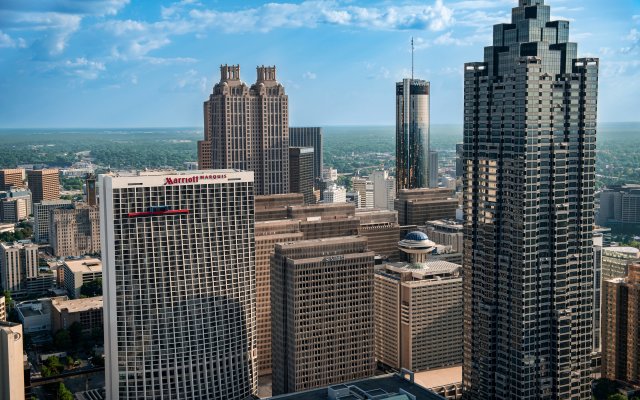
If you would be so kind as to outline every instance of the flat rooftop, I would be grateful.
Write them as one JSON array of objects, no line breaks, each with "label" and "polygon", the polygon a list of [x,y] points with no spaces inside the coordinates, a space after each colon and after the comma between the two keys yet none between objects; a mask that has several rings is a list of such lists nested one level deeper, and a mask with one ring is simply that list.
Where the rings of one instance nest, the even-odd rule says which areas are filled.
[{"label": "flat rooftop", "polygon": [[604,247],[603,250],[606,251],[616,252],[625,254],[634,255],[636,256],[640,255],[640,250],[634,247],[626,246],[611,246],[607,247]]},{"label": "flat rooftop", "polygon": [[63,263],[68,267],[68,269],[74,273],[80,272],[85,273],[95,273],[102,272],[102,263],[100,259],[94,258],[85,258],[78,260],[67,260]]},{"label": "flat rooftop", "polygon": [[70,300],[66,299],[54,299],[52,302],[53,307],[60,313],[64,308],[70,313],[82,312],[94,309],[103,309],[103,296],[98,296],[94,297]]},{"label": "flat rooftop", "polygon": [[380,397],[373,397],[377,399],[393,399],[404,400],[409,398],[400,392],[401,389],[406,392],[414,396],[416,400],[444,400],[444,398],[416,383],[410,381],[395,374],[389,374],[365,379],[302,392],[276,396],[270,399],[277,400],[329,400],[329,389],[339,390],[343,390],[353,386],[359,388],[354,392],[360,394],[358,397],[349,395],[337,397],[337,399],[344,400],[357,400],[363,398],[361,394],[363,391],[371,395]]},{"label": "flat rooftop", "polygon": [[455,384],[462,382],[462,365],[452,367],[435,369],[414,374],[415,382],[424,387],[431,388],[448,385]]},{"label": "flat rooftop", "polygon": [[382,265],[388,270],[399,273],[406,272],[410,272],[416,275],[421,275],[425,276],[429,275],[452,274],[461,271],[461,265],[441,260],[436,260],[434,261],[428,261],[424,263],[417,263],[397,262],[389,263]]}]

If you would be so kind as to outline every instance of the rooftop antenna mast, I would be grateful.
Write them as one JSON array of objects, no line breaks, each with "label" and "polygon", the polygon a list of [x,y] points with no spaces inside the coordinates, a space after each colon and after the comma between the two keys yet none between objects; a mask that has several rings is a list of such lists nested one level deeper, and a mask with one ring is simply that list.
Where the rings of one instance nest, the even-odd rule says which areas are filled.
[{"label": "rooftop antenna mast", "polygon": [[411,73],[412,71],[411,78],[413,81],[414,77],[414,40],[412,36],[411,41],[411,64],[412,62],[411,68],[412,66]]}]

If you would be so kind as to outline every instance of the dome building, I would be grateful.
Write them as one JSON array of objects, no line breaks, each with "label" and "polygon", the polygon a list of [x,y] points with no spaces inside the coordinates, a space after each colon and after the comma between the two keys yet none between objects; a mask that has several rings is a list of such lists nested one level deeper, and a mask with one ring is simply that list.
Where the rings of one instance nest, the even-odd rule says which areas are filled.
[{"label": "dome building", "polygon": [[436,243],[430,240],[425,233],[418,231],[414,231],[407,234],[404,239],[398,243],[398,249],[405,254],[404,258],[411,263],[425,263],[436,248]]}]

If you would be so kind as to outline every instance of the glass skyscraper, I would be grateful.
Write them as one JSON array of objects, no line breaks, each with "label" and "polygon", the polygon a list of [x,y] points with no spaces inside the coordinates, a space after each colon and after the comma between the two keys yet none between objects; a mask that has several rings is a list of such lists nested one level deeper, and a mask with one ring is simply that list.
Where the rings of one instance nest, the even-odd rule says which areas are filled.
[{"label": "glass skyscraper", "polygon": [[396,190],[424,188],[429,187],[429,132],[430,127],[429,123],[430,115],[429,107],[430,97],[430,85],[427,81],[415,79],[405,79],[401,82],[396,83]]},{"label": "glass skyscraper", "polygon": [[494,25],[493,45],[485,48],[484,62],[466,63],[464,74],[464,138],[463,161],[465,237],[464,242],[464,322],[465,326],[463,382],[466,399],[591,399],[590,357],[592,349],[593,241],[596,121],[599,59],[577,58],[577,44],[569,42],[569,21],[550,21],[550,8],[541,0],[519,0],[519,6],[513,9],[511,23]]}]

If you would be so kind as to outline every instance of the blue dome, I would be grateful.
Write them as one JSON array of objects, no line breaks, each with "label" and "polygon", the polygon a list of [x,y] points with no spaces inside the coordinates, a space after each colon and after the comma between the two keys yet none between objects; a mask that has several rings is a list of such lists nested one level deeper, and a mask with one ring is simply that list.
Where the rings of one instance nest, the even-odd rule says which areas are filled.
[{"label": "blue dome", "polygon": [[424,233],[419,231],[415,231],[411,232],[406,235],[404,240],[417,241],[424,241],[429,240],[428,236]]}]

